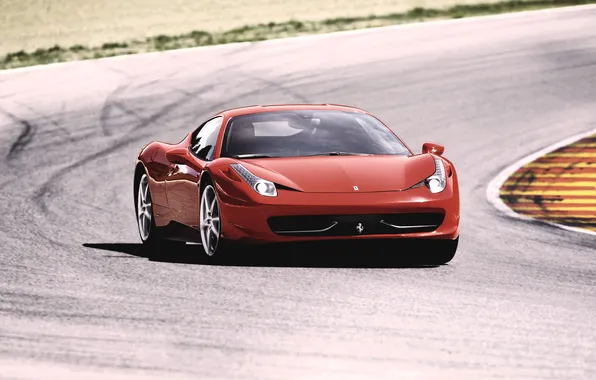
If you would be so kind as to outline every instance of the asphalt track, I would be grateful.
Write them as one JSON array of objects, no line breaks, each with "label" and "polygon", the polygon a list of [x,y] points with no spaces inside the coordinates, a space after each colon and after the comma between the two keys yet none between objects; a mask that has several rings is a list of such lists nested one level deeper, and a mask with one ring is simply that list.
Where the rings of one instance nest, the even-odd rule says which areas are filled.
[{"label": "asphalt track", "polygon": [[[501,169],[525,155],[596,125],[596,7],[579,8],[265,43],[239,45],[69,64],[38,70],[21,70],[0,74],[0,223],[0,375],[4,378],[73,378],[346,379],[367,378],[414,379],[588,379],[596,377],[596,251],[593,237],[500,215],[485,199],[486,185]],[[369,110],[394,127],[418,152],[423,141],[441,142],[459,170],[462,194],[462,236],[459,253],[449,265],[433,268],[403,268],[395,260],[376,257],[346,258],[341,253],[294,255],[281,252],[222,265],[208,265],[201,259],[187,260],[188,252],[148,260],[139,249],[132,199],[131,179],[135,155],[144,143],[153,139],[179,141],[188,130],[217,110],[239,105],[281,102],[324,102],[354,104]]]}]

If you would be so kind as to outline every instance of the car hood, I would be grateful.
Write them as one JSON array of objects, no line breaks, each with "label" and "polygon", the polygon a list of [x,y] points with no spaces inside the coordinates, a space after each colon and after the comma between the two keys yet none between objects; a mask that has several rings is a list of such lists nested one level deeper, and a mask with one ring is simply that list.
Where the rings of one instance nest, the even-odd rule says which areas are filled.
[{"label": "car hood", "polygon": [[312,193],[341,193],[358,191],[365,192],[399,191],[408,189],[433,174],[435,170],[434,158],[429,154],[409,156],[326,156],[248,159],[241,161],[243,165],[255,175],[281,185],[300,191]]}]

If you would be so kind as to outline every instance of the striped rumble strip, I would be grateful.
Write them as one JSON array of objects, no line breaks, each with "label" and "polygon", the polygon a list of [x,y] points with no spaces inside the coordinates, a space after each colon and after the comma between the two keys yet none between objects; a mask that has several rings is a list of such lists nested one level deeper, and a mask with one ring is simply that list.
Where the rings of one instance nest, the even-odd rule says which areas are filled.
[{"label": "striped rumble strip", "polygon": [[578,228],[596,231],[596,134],[566,146],[558,149],[520,168],[510,177],[505,181],[500,190],[500,197],[506,205],[517,213],[546,221]]}]

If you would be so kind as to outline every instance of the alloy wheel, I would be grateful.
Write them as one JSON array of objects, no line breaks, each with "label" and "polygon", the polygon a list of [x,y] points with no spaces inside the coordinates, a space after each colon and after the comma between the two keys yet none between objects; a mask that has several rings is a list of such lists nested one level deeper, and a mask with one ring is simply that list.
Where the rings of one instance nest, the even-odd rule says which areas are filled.
[{"label": "alloy wheel", "polygon": [[207,255],[212,256],[216,251],[219,243],[221,227],[220,218],[220,211],[215,190],[212,185],[207,185],[203,191],[200,203],[200,229],[201,239],[204,250]]},{"label": "alloy wheel", "polygon": [[150,197],[149,191],[148,178],[144,173],[139,182],[139,186],[137,194],[137,219],[139,231],[142,240],[145,241],[148,239],[151,231],[152,217],[152,203]]}]

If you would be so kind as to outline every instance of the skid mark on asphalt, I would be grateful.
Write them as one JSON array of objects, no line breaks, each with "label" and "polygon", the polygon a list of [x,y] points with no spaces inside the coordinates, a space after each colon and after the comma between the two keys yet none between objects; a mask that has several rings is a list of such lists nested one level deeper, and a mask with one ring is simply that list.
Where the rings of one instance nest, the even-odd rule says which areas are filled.
[{"label": "skid mark on asphalt", "polygon": [[500,190],[500,195],[504,203],[517,213],[546,221],[592,231],[596,231],[596,135],[592,135],[567,146],[562,147],[518,169],[503,185]]},{"label": "skid mark on asphalt", "polygon": [[[125,135],[113,141],[108,147],[94,153],[86,155],[75,162],[60,169],[53,174],[51,178],[42,184],[33,195],[32,200],[44,214],[48,214],[49,210],[46,204],[47,195],[52,193],[52,189],[56,183],[62,180],[67,174],[80,167],[91,163],[129,146],[131,143],[148,139],[155,132],[152,130],[145,130],[148,125],[157,125],[158,121],[167,117],[173,112],[187,104],[200,98],[203,93],[214,88],[213,83],[206,83],[206,84],[193,90],[190,94],[192,96],[184,96],[171,102],[148,115],[140,116],[130,110],[126,109],[124,111],[136,117],[137,121]],[[227,104],[235,101],[253,96],[272,87],[279,87],[274,81],[266,85],[246,92],[242,92],[232,97],[215,104],[211,107],[214,112]],[[235,83],[241,87],[245,85],[249,88],[254,88],[254,86],[248,86],[257,79],[249,78],[241,82]],[[119,104],[115,106],[124,108],[124,104]],[[181,125],[180,128],[188,128],[188,125]],[[108,127],[101,127],[104,132]],[[305,101],[309,100],[304,98]]]},{"label": "skid mark on asphalt", "polygon": [[10,161],[14,158],[23,150],[30,144],[34,137],[37,132],[37,126],[25,119],[18,117],[12,113],[5,110],[0,109],[0,113],[1,112],[11,119],[16,123],[22,126],[21,132],[17,138],[10,147],[8,152],[6,156],[6,160]]},{"label": "skid mark on asphalt", "polygon": [[[119,150],[120,149],[135,141],[148,137],[151,133],[151,131],[144,133],[131,133],[124,136],[106,148],[91,154],[85,156],[74,163],[66,166],[60,169],[47,181],[40,186],[33,196],[34,203],[45,213],[49,212],[44,200],[46,194],[51,193],[52,186],[63,177],[75,169],[97,160]],[[155,122],[164,117],[169,113],[189,100],[188,98],[181,100],[176,100],[161,108],[152,114],[146,119],[141,119],[137,125],[133,126],[133,131],[143,128],[152,122]]]},{"label": "skid mark on asphalt", "polygon": [[66,113],[66,103],[62,101],[62,103],[57,114],[60,120],[56,120],[52,117],[48,115],[43,114],[39,112],[34,108],[24,103],[17,101],[12,100],[14,103],[23,108],[44,121],[53,127],[52,134],[56,131],[62,134],[62,136],[71,142],[75,141],[70,135],[69,131],[64,127],[62,125],[64,120],[61,120]]}]

